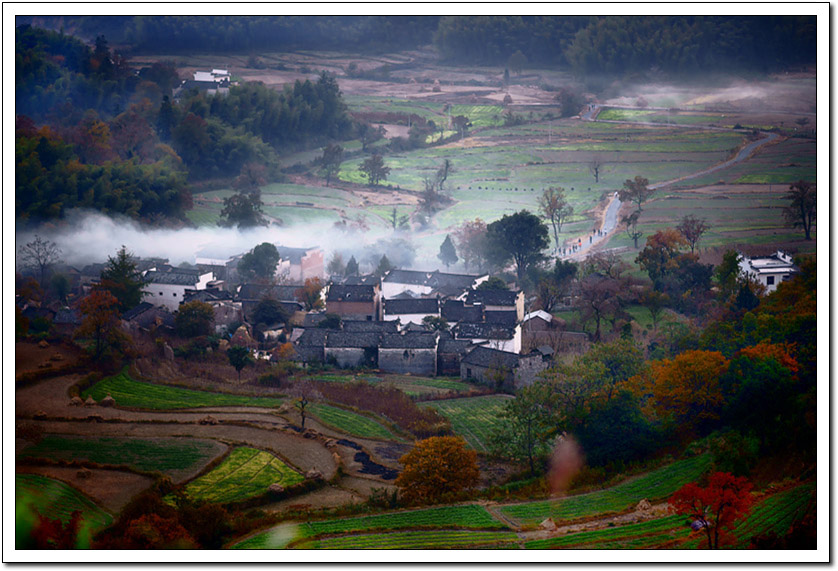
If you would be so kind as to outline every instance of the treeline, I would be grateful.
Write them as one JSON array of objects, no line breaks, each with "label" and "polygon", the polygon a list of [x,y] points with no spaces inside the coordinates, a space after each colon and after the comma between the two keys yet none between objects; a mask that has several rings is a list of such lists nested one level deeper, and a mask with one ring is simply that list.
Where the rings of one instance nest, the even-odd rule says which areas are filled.
[{"label": "treeline", "polygon": [[79,41],[59,33],[24,26],[16,29],[16,214],[19,219],[43,220],[62,216],[67,208],[86,207],[148,220],[158,216],[181,218],[191,203],[186,182],[222,177],[233,178],[249,164],[265,165],[268,178],[276,179],[276,151],[303,148],[355,136],[358,130],[350,118],[334,77],[324,73],[315,81],[299,81],[279,92],[256,82],[230,88],[228,95],[212,96],[192,90],[175,102],[167,95],[180,81],[172,62],[160,62],[133,74],[101,35],[92,49]]},{"label": "treeline", "polygon": [[766,16],[744,17],[704,16],[613,16],[591,17],[532,16],[528,17],[457,16],[441,18],[434,41],[444,59],[459,63],[514,64],[510,59],[519,50],[529,63],[544,65],[568,65],[579,75],[647,72],[653,68],[670,73],[716,70],[751,70],[765,72],[793,65],[813,63],[816,59],[816,18],[808,16]]}]

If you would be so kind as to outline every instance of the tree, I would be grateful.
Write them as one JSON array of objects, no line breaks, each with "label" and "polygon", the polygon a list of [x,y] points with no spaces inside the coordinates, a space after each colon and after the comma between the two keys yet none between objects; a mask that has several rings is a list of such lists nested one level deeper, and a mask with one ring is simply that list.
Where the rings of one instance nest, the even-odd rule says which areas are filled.
[{"label": "tree", "polygon": [[487,226],[479,217],[473,221],[465,222],[454,231],[454,235],[457,249],[467,272],[470,267],[477,266],[478,271],[482,271],[483,267],[486,262],[487,248],[486,240]]},{"label": "tree", "polygon": [[816,219],[816,186],[809,182],[801,180],[790,185],[788,193],[783,197],[790,202],[789,206],[784,208],[784,216],[787,222],[794,227],[803,227],[806,240],[811,240],[811,233],[814,222]]},{"label": "tree", "polygon": [[464,440],[459,437],[447,436],[429,438],[417,442],[412,450],[399,459],[404,468],[395,481],[405,502],[409,504],[433,503],[444,500],[464,490],[477,485],[479,478],[476,452],[467,448]]},{"label": "tree", "polygon": [[300,426],[304,431],[308,405],[309,406],[312,401],[321,398],[321,394],[311,382],[307,381],[300,381],[293,386],[292,390],[288,391],[293,400],[293,405],[300,415],[301,421]]},{"label": "tree", "polygon": [[402,229],[407,228],[409,223],[409,215],[405,215],[399,216],[396,207],[394,206],[391,212],[390,219],[392,228],[394,231]]},{"label": "tree", "polygon": [[497,276],[490,276],[488,279],[480,283],[475,289],[478,291],[505,291],[509,289],[505,281]]},{"label": "tree", "polygon": [[624,202],[631,202],[637,205],[638,211],[642,211],[642,206],[650,197],[656,191],[648,188],[649,180],[639,175],[632,179],[627,179],[623,184],[623,188],[618,191],[618,198]]},{"label": "tree", "polygon": [[304,283],[303,287],[297,290],[296,294],[297,300],[304,304],[306,311],[313,311],[321,309],[325,306],[321,296],[324,285],[318,276],[313,278],[307,278]]},{"label": "tree", "polygon": [[719,299],[724,302],[730,302],[736,294],[740,276],[739,255],[735,250],[727,250],[723,256],[722,262],[716,267],[715,276],[719,293]]},{"label": "tree", "polygon": [[468,130],[472,125],[468,117],[462,115],[458,115],[452,118],[452,125],[459,133],[461,139],[467,134]]},{"label": "tree", "polygon": [[264,216],[262,211],[263,203],[261,199],[261,191],[257,188],[247,191],[243,190],[229,197],[223,199],[223,208],[220,215],[219,225],[224,227],[253,228],[259,226],[268,226],[267,220]]},{"label": "tree", "polygon": [[709,476],[707,487],[702,487],[694,482],[686,484],[674,493],[669,502],[676,512],[694,518],[706,535],[709,549],[718,549],[724,538],[724,533],[731,530],[735,522],[745,516],[749,512],[754,500],[751,494],[752,485],[746,478],[734,476],[726,472],[715,472]]},{"label": "tree", "polygon": [[333,276],[343,275],[346,267],[345,263],[343,261],[343,256],[338,252],[334,252],[326,268],[329,274]]},{"label": "tree", "polygon": [[686,241],[677,231],[671,228],[666,228],[647,238],[645,248],[641,251],[636,260],[640,267],[646,271],[657,289],[661,288],[660,283],[662,279],[678,269],[681,261],[681,255],[680,248],[686,246]]},{"label": "tree", "polygon": [[362,174],[368,178],[370,187],[378,185],[380,181],[385,180],[390,173],[391,169],[384,164],[383,157],[378,154],[374,154],[360,165],[358,169]]},{"label": "tree", "polygon": [[287,323],[289,316],[280,301],[267,297],[258,302],[254,308],[252,318],[254,324],[258,324],[273,325],[279,323]]},{"label": "tree", "polygon": [[517,391],[514,399],[505,404],[499,416],[503,420],[490,435],[490,450],[498,456],[527,464],[531,475],[535,475],[537,463],[541,468],[550,454],[557,431],[551,409],[547,404],[551,397],[548,384],[543,382],[538,382]]},{"label": "tree", "polygon": [[382,126],[374,127],[368,123],[364,123],[359,126],[360,137],[362,144],[362,151],[367,152],[369,145],[381,139],[386,132]]},{"label": "tree", "polygon": [[344,275],[348,277],[349,276],[359,276],[359,267],[358,263],[353,255],[347,263],[345,269]]},{"label": "tree", "polygon": [[444,263],[447,269],[458,261],[458,257],[453,243],[449,234],[447,234],[445,239],[442,243],[437,257]]},{"label": "tree", "polygon": [[681,235],[690,247],[691,253],[695,253],[695,248],[702,235],[709,229],[705,219],[699,219],[692,215],[685,215],[676,228]]},{"label": "tree", "polygon": [[18,265],[24,268],[28,268],[38,272],[40,277],[39,282],[43,287],[46,287],[46,275],[50,267],[58,262],[61,252],[56,243],[42,238],[36,234],[34,240],[23,245],[18,250]]},{"label": "tree", "polygon": [[382,256],[374,273],[377,277],[381,278],[394,268],[394,267],[385,254]]},{"label": "tree", "polygon": [[82,322],[74,334],[78,337],[93,339],[94,343],[93,352],[93,360],[98,360],[109,347],[118,348],[124,341],[124,337],[119,330],[119,303],[117,298],[107,290],[96,288],[89,295],[80,302],[79,308],[83,316]]},{"label": "tree", "polygon": [[56,296],[59,301],[65,304],[71,289],[71,285],[67,276],[61,273],[52,274],[50,281],[50,285]]},{"label": "tree", "polygon": [[558,233],[561,231],[562,224],[568,220],[573,214],[574,208],[566,201],[565,192],[562,187],[550,187],[545,189],[542,195],[539,199],[539,207],[540,211],[545,218],[550,221],[553,229],[555,247],[557,250],[559,243]]},{"label": "tree", "polygon": [[657,327],[661,313],[669,301],[669,296],[665,293],[663,293],[652,288],[650,288],[640,294],[640,303],[649,311],[653,324],[654,331],[657,331]]},{"label": "tree", "polygon": [[539,270],[533,280],[536,285],[535,291],[540,309],[550,313],[559,302],[567,293],[576,275],[578,267],[575,263],[570,261],[556,260],[554,267],[551,271],[543,271]]},{"label": "tree", "polygon": [[177,332],[180,336],[189,338],[204,335],[212,335],[214,328],[214,311],[212,306],[206,303],[197,300],[181,304],[175,317],[175,327]]},{"label": "tree", "polygon": [[516,75],[520,75],[524,67],[527,65],[528,61],[527,57],[519,50],[518,50],[509,57],[507,63],[507,67],[516,73]]},{"label": "tree", "polygon": [[133,255],[123,245],[114,257],[109,256],[106,264],[100,276],[100,287],[110,292],[118,301],[118,311],[123,312],[133,308],[140,304],[147,292],[143,291],[146,284],[141,273],[137,268]]},{"label": "tree", "polygon": [[499,265],[505,265],[510,259],[515,263],[518,282],[522,282],[529,266],[544,259],[543,250],[549,247],[549,231],[539,217],[525,210],[510,215],[505,215],[499,220],[487,225],[487,238],[489,258]]},{"label": "tree", "polygon": [[320,164],[326,179],[326,186],[328,186],[332,177],[339,173],[344,157],[344,150],[341,145],[334,143],[324,148],[322,157],[320,159]]},{"label": "tree", "polygon": [[432,315],[428,315],[424,317],[422,322],[426,329],[433,332],[442,331],[449,331],[449,326],[448,321],[444,318],[440,316]]},{"label": "tree", "polygon": [[579,286],[581,311],[580,316],[581,321],[586,324],[592,320],[596,323],[593,340],[596,344],[601,341],[601,325],[602,321],[616,316],[621,308],[620,296],[627,292],[620,281],[602,273],[595,272],[584,275]]},{"label": "tree", "polygon": [[231,347],[227,350],[227,354],[230,365],[234,367],[238,375],[238,380],[241,380],[240,374],[242,369],[253,362],[250,352],[248,348],[236,345]]},{"label": "tree", "polygon": [[640,373],[645,367],[643,352],[633,340],[619,339],[612,342],[599,344],[592,346],[589,351],[579,359],[586,367],[594,367],[600,363],[604,367],[603,384],[603,397],[608,401],[622,389],[630,378]]},{"label": "tree", "polygon": [[246,162],[242,167],[239,176],[233,181],[233,187],[237,190],[247,192],[253,192],[259,189],[266,184],[266,169],[264,165],[254,162]]},{"label": "tree", "polygon": [[270,280],[275,276],[280,257],[276,246],[268,242],[264,242],[256,246],[249,252],[243,255],[238,264],[237,269],[240,276],[245,280],[261,279],[262,280]]},{"label": "tree", "polygon": [[568,88],[564,88],[559,90],[558,94],[555,96],[555,100],[559,102],[561,109],[561,117],[572,117],[578,113],[585,103],[584,99],[574,90]]},{"label": "tree", "polygon": [[622,222],[626,225],[626,233],[629,238],[633,240],[635,249],[638,249],[638,239],[643,235],[643,231],[638,231],[637,227],[640,213],[639,210],[631,214],[622,218]]},{"label": "tree", "polygon": [[589,170],[595,179],[595,183],[599,183],[600,172],[604,164],[604,160],[601,156],[595,155],[590,161],[588,165]]}]

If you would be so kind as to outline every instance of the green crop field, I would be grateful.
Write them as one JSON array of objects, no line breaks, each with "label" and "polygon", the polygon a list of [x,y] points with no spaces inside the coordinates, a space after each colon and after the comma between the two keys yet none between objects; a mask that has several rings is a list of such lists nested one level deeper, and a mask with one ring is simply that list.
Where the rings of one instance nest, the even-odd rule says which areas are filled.
[{"label": "green crop field", "polygon": [[294,547],[301,549],[448,549],[452,548],[463,549],[500,546],[507,544],[514,544],[519,540],[515,532],[489,532],[441,530],[439,531],[417,531],[382,533],[367,535],[353,535],[305,541]]},{"label": "green crop field", "polygon": [[436,401],[427,403],[427,405],[438,410],[441,414],[450,420],[455,434],[463,437],[470,446],[479,452],[486,452],[487,448],[489,435],[494,427],[501,421],[499,415],[503,407],[512,397],[504,395],[490,395],[484,396]]},{"label": "green crop field", "polygon": [[84,391],[81,396],[85,399],[90,396],[98,401],[110,394],[115,400],[117,406],[121,407],[159,410],[193,408],[216,406],[234,406],[279,407],[285,399],[262,397],[250,397],[187,389],[136,381],[123,372],[119,374],[105,379]]},{"label": "green crop field", "polygon": [[303,481],[305,478],[270,453],[246,447],[240,447],[233,450],[223,462],[209,473],[194,480],[186,486],[186,494],[195,499],[221,503],[242,500],[265,493],[271,484],[277,483],[283,486],[289,486]]},{"label": "green crop field", "polygon": [[172,472],[183,471],[208,461],[222,451],[214,441],[186,438],[148,439],[134,438],[93,438],[47,435],[39,442],[20,453],[22,457],[44,458],[63,460],[85,460],[102,464],[115,465],[127,465],[135,469],[146,471]]},{"label": "green crop field", "polygon": [[95,532],[106,527],[112,523],[112,516],[76,489],[58,480],[34,474],[15,474],[15,496],[16,526],[21,534],[36,521],[33,510],[50,519],[59,519],[65,523],[69,521],[74,511],[80,511],[84,523],[80,535],[86,537],[81,541],[86,543]]},{"label": "green crop field", "polygon": [[639,477],[630,479],[607,489],[557,500],[540,501],[506,506],[500,510],[503,515],[523,525],[534,525],[550,516],[555,520],[573,520],[594,515],[619,512],[634,506],[644,498],[652,501],[668,497],[684,484],[695,480],[710,466],[711,458],[707,455],[702,455],[675,462],[669,465]]},{"label": "green crop field", "polygon": [[323,423],[344,433],[366,438],[400,440],[390,430],[380,423],[366,416],[344,409],[320,403],[313,403],[310,408],[311,414],[317,418]]},{"label": "green crop field", "polygon": [[666,543],[688,536],[691,530],[685,523],[684,516],[674,515],[644,522],[617,526],[599,530],[571,533],[557,537],[529,541],[524,544],[526,549],[622,549],[647,548]]}]

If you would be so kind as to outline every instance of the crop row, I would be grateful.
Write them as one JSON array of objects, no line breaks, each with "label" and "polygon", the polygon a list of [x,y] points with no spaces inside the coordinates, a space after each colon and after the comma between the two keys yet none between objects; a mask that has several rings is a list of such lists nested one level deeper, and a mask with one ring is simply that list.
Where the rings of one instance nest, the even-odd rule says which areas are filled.
[{"label": "crop row", "polygon": [[397,439],[385,426],[367,417],[348,410],[319,403],[311,405],[311,413],[324,423],[342,432],[353,435],[366,438]]},{"label": "crop row", "polygon": [[575,533],[557,537],[530,541],[525,544],[526,549],[571,548],[575,549],[584,548],[598,548],[606,544],[611,548],[618,548],[622,545],[628,545],[639,540],[648,545],[666,542],[689,534],[690,529],[684,525],[684,516],[675,515],[649,521],[599,530]]},{"label": "crop row", "polygon": [[506,544],[512,544],[518,541],[517,535],[513,532],[484,532],[442,530],[438,531],[415,531],[346,536],[307,541],[296,547],[304,549],[428,549],[482,547]]},{"label": "crop row", "polygon": [[209,392],[155,384],[134,380],[124,372],[103,380],[82,392],[82,398],[92,397],[98,401],[110,395],[115,399],[116,405],[121,407],[162,410],[219,406],[236,406],[279,407],[285,399],[262,397],[252,397]]},{"label": "crop row", "polygon": [[77,510],[81,512],[83,520],[93,529],[100,529],[110,525],[113,517],[97,505],[89,498],[70,486],[60,481],[34,474],[15,474],[15,496],[16,510],[24,512],[34,509],[43,516],[53,519],[59,519],[65,523],[70,520],[72,513]]},{"label": "crop row", "polygon": [[463,437],[473,449],[483,452],[487,451],[488,439],[492,431],[501,421],[499,417],[505,403],[509,401],[509,397],[498,395],[484,396],[438,401],[427,404],[436,409],[450,420],[455,434]]},{"label": "crop row", "polygon": [[812,483],[803,485],[772,495],[756,505],[752,510],[748,517],[735,528],[735,534],[738,540],[737,547],[746,548],[749,544],[752,537],[770,532],[782,535],[786,533],[794,522],[803,517],[809,504],[815,498],[816,485]]},{"label": "crop row", "polygon": [[698,478],[709,467],[711,459],[708,455],[701,455],[676,462],[644,475],[616,485],[607,489],[551,501],[540,501],[506,506],[500,510],[506,516],[524,524],[534,524],[548,517],[555,519],[571,520],[603,513],[620,512],[635,505],[643,499],[654,500],[666,498],[683,485]]},{"label": "crop row", "polygon": [[304,478],[276,457],[266,452],[246,447],[240,447],[233,450],[229,456],[216,468],[207,474],[198,478],[187,485],[186,493],[193,498],[222,503],[242,500],[265,493],[270,485],[275,483],[284,486],[288,486],[301,482]]},{"label": "crop row", "polygon": [[23,451],[20,456],[27,457],[66,460],[86,460],[102,464],[127,465],[139,470],[164,472],[188,469],[211,458],[217,453],[218,447],[211,441],[184,438],[164,439],[114,438],[90,438],[47,435],[39,442]]}]

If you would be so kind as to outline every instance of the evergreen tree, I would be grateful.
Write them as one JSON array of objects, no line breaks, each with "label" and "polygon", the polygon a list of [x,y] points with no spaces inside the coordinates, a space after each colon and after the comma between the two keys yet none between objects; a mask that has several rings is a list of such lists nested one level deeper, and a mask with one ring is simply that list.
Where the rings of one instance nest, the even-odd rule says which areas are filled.
[{"label": "evergreen tree", "polygon": [[353,255],[347,263],[345,269],[344,276],[355,276],[359,275],[359,266],[357,261]]},{"label": "evergreen tree", "polygon": [[451,239],[450,235],[446,235],[445,241],[441,244],[438,257],[445,265],[447,269],[451,264],[455,264],[459,259],[456,252],[455,247]]},{"label": "evergreen tree", "polygon": [[138,305],[147,293],[143,291],[145,284],[142,274],[138,269],[131,253],[127,251],[127,248],[123,245],[114,257],[109,257],[106,265],[101,274],[100,288],[108,291],[117,299],[119,311],[123,312]]}]

